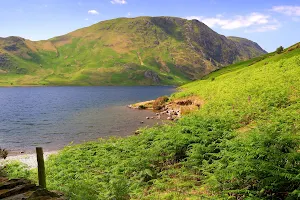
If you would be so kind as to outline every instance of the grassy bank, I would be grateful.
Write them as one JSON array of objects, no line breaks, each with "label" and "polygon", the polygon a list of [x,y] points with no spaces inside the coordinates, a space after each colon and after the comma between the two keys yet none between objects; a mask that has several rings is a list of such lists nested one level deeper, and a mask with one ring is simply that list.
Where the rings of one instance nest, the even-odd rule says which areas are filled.
[{"label": "grassy bank", "polygon": [[197,96],[205,102],[201,109],[185,116],[175,123],[143,130],[140,135],[122,139],[114,138],[67,147],[57,155],[52,156],[46,164],[49,189],[63,190],[71,199],[226,199],[295,199],[300,198],[300,157],[299,153],[300,135],[300,49],[296,49],[278,55],[274,54],[249,64],[248,62],[228,67],[213,73],[204,80],[197,81],[183,86],[181,91],[172,95],[171,100],[192,96]]}]

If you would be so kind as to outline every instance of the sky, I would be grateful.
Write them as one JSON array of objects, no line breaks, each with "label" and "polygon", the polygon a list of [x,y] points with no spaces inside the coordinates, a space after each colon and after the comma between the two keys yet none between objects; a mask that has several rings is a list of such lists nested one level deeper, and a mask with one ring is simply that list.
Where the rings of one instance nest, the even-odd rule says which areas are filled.
[{"label": "sky", "polygon": [[25,0],[0,0],[0,37],[17,36],[36,41],[46,39],[65,34],[80,28],[89,26],[98,22],[115,18],[122,17],[153,16],[171,16],[189,19],[198,19],[220,34],[227,36],[235,36],[247,38],[258,43],[261,47],[270,52],[275,50],[278,46],[288,47],[300,41],[300,0]]}]

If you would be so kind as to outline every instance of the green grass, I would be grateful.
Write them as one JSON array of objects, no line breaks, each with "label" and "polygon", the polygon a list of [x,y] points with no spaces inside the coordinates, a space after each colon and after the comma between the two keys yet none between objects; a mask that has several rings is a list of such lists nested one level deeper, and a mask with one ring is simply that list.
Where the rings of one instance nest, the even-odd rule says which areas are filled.
[{"label": "green grass", "polygon": [[[295,199],[300,198],[300,154],[300,58],[299,49],[278,55],[273,54],[246,62],[233,65],[213,73],[204,79],[182,86],[180,91],[172,95],[171,100],[192,96],[197,96],[205,102],[201,109],[184,117],[175,123],[141,130],[141,135],[124,138],[114,138],[65,147],[58,155],[54,155],[46,163],[48,185],[50,189],[60,190],[66,193],[70,199],[237,199]],[[33,178],[36,172],[31,172]]]}]

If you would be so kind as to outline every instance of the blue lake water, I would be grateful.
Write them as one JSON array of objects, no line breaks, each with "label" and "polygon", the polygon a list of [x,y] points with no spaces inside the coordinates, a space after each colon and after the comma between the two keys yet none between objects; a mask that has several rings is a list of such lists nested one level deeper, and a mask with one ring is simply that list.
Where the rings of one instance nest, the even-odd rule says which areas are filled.
[{"label": "blue lake water", "polygon": [[[127,108],[126,105],[141,101],[151,100],[164,95],[169,95],[175,91],[175,87],[159,86],[114,87],[30,87],[0,88],[0,147],[5,148],[11,151],[20,151],[33,152],[36,146],[43,146],[47,151],[59,149],[71,142],[78,143],[104,137],[115,136],[122,136],[131,135],[133,131],[142,126],[151,126],[159,122],[158,120],[146,120],[147,116],[155,115],[149,111],[140,111]],[[146,122],[142,125],[139,121]]]}]

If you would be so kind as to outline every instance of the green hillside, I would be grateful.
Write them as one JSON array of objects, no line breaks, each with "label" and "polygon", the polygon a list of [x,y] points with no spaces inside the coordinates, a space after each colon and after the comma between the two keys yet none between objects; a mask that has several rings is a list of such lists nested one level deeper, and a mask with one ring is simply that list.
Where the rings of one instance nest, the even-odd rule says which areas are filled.
[{"label": "green hillside", "polygon": [[[171,96],[171,102],[192,97],[201,99],[203,103],[199,109],[185,116],[178,121],[171,124],[141,130],[141,135],[124,138],[114,138],[72,146],[68,146],[57,155],[51,157],[47,164],[47,174],[49,188],[63,191],[73,199],[296,199],[300,198],[300,83],[300,45],[298,44],[279,54],[273,53],[244,62],[229,66],[213,73],[201,80],[182,86],[180,91]],[[6,171],[15,176],[21,175],[19,170],[16,175],[14,166],[9,166]],[[35,178],[35,171],[31,177]]]},{"label": "green hillside", "polygon": [[196,20],[189,20],[171,17],[139,17],[137,18],[120,18],[101,22],[89,27],[83,28],[65,35],[53,38],[49,40],[35,42],[16,37],[0,38],[0,86],[17,85],[181,85],[192,80],[198,79],[222,67],[242,60],[246,60],[267,53],[254,42],[241,38],[231,37],[227,38],[218,34],[202,23]]}]

